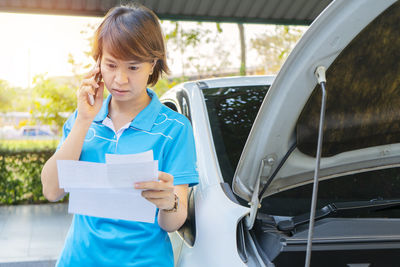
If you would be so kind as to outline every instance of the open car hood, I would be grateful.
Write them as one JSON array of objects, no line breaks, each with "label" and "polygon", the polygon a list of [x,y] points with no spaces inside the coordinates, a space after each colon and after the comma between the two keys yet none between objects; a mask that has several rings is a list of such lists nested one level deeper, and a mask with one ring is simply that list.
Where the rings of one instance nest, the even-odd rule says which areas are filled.
[{"label": "open car hood", "polygon": [[[400,2],[393,0],[336,0],[331,3],[313,23],[298,43],[284,64],[263,101],[248,138],[233,179],[233,191],[244,200],[251,201],[254,192],[260,198],[301,185],[313,182],[321,100],[321,92],[314,73],[317,67],[322,65],[327,69],[326,76],[327,104],[324,127],[324,134],[320,174],[320,179],[326,179],[350,173],[399,165],[400,159],[400,37],[398,29],[400,22]],[[270,180],[272,174],[277,168],[287,153],[288,157],[274,178]],[[263,195],[259,195],[264,185],[268,185]]]}]

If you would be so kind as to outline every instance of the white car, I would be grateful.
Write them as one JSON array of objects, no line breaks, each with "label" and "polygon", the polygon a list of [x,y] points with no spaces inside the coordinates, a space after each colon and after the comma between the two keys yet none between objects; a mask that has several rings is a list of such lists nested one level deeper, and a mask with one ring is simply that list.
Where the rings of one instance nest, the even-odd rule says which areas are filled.
[{"label": "white car", "polygon": [[314,71],[320,66],[326,68],[326,88],[327,96],[320,163],[318,199],[312,243],[311,266],[397,266],[400,253],[400,33],[400,2],[393,0],[335,0],[325,9],[309,28],[290,55],[276,78],[265,76],[222,78],[184,83],[173,88],[160,98],[164,104],[185,115],[191,120],[195,135],[200,183],[190,191],[188,221],[172,237],[177,266],[304,266],[308,235],[321,105],[321,90]]},{"label": "white car", "polygon": [[24,138],[33,139],[54,139],[58,138],[51,130],[49,126],[22,126],[19,132],[20,133],[20,137]]}]

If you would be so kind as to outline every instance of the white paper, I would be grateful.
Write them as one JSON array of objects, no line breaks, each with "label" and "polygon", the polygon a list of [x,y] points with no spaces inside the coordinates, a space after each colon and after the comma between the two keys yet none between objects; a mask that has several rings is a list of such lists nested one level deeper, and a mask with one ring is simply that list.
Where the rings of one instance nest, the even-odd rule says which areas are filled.
[{"label": "white paper", "polygon": [[84,188],[88,188],[92,187],[96,183],[104,184],[104,181],[107,180],[106,174],[107,172],[107,165],[103,163],[98,163],[81,161],[65,160],[57,160],[58,175],[59,185],[60,188],[72,188],[77,187]]},{"label": "white paper", "polygon": [[122,155],[106,154],[106,163],[97,163],[80,161],[64,160],[58,160],[57,163],[59,182],[60,188],[64,188],[65,191],[70,193],[69,200],[69,213],[116,219],[130,220],[153,223],[155,219],[156,206],[141,196],[141,190],[134,189],[134,183],[148,181],[157,181],[158,175],[158,161],[153,161],[153,150],[138,154]]},{"label": "white paper", "polygon": [[141,153],[133,154],[107,154],[105,155],[106,163],[108,164],[119,163],[117,164],[124,163],[141,162],[152,161],[154,157],[153,156],[153,152],[152,150]]},{"label": "white paper", "polygon": [[64,189],[68,192],[73,188],[86,188],[90,189],[95,188],[134,188],[134,184],[137,182],[148,181],[157,181],[158,165],[158,161],[151,161],[135,163],[116,163],[110,164],[86,162],[82,161],[64,160],[58,160],[57,163],[58,171],[59,187]]},{"label": "white paper", "polygon": [[149,202],[140,195],[122,190],[118,192],[113,191],[105,192],[102,190],[97,191],[75,190],[70,193],[68,212],[78,214],[99,217],[115,219],[129,220],[152,223],[155,221],[156,207],[153,203]]},{"label": "white paper", "polygon": [[129,163],[123,163],[119,164],[115,163],[111,164],[107,164],[107,176],[109,188],[133,188],[134,183],[138,182],[149,181],[157,181],[158,165],[158,161],[147,161],[149,162]]}]

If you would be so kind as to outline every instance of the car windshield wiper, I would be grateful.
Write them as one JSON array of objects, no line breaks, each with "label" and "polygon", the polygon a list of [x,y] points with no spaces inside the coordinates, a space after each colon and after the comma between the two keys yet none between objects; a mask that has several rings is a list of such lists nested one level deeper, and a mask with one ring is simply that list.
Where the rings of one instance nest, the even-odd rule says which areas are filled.
[{"label": "car windshield wiper", "polygon": [[[323,218],[327,217],[333,214],[339,214],[351,210],[367,209],[368,210],[377,210],[396,206],[400,206],[400,199],[388,200],[380,200],[375,199],[368,201],[344,202],[332,203],[325,206],[320,209],[316,210],[315,216],[315,220],[319,220]],[[290,232],[294,230],[298,226],[309,222],[310,213],[309,212],[293,217],[289,220],[280,221],[277,226],[280,231],[286,232]]]}]

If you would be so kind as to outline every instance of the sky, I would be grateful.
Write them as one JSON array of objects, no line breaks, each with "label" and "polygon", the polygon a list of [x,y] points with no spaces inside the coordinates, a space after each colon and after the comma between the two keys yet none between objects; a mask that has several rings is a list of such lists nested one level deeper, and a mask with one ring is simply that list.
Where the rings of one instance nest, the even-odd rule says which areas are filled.
[{"label": "sky", "polygon": [[0,36],[2,36],[0,44],[0,57],[2,64],[0,64],[0,79],[8,80],[11,84],[19,86],[27,87],[29,78],[37,74],[48,73],[49,76],[69,75],[72,73],[71,66],[68,62],[68,53],[72,54],[79,60],[85,60],[84,51],[88,51],[88,44],[81,32],[88,23],[94,24],[99,22],[101,18],[85,17],[60,16],[0,13]]},{"label": "sky", "polygon": [[[94,63],[92,60],[84,55],[84,51],[90,51],[87,39],[87,35],[82,34],[81,31],[87,29],[87,24],[98,25],[103,18],[89,17],[47,15],[4,13],[0,11],[0,59],[2,63],[0,66],[0,78],[8,81],[11,85],[25,87],[29,87],[33,77],[39,74],[47,74],[48,77],[55,76],[67,76],[72,75],[72,69],[70,64],[68,64],[68,53],[72,54],[77,61],[85,64]],[[221,23],[223,30],[223,35],[226,45],[230,45],[233,49],[237,51],[231,61],[236,65],[238,65],[240,53],[237,24]],[[253,36],[259,32],[272,29],[272,25],[245,25],[246,33],[246,42]],[[169,58],[174,57],[175,60],[170,60],[169,64],[173,75],[179,75],[182,71],[181,66],[176,58],[174,51],[168,51]],[[247,62],[253,62],[252,57],[256,58],[256,55],[249,53]],[[204,23],[205,27],[216,28],[214,23]],[[162,23],[164,28],[172,25],[168,21]],[[182,22],[188,25],[196,25],[196,22]]]}]

